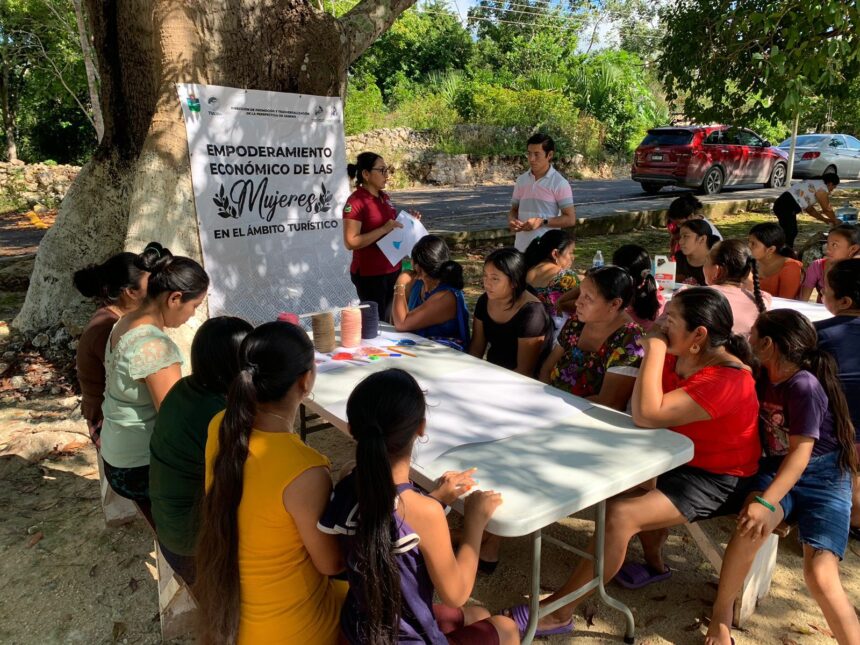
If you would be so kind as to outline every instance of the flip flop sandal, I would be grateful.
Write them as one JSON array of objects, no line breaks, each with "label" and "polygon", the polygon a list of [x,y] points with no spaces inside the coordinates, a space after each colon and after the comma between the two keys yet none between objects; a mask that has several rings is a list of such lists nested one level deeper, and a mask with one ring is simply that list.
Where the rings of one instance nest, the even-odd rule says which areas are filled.
[{"label": "flip flop sandal", "polygon": [[[506,615],[514,620],[519,630],[521,638],[523,637],[528,628],[530,613],[529,605],[521,604],[513,607],[506,612]],[[543,630],[539,629],[535,632],[535,637],[544,637],[554,635],[561,635],[573,633],[574,623],[572,618],[567,624],[556,628]]]},{"label": "flip flop sandal", "polygon": [[654,570],[646,564],[635,562],[626,562],[613,580],[626,589],[639,589],[648,585],[670,578],[673,572],[667,567],[662,573]]},{"label": "flip flop sandal", "polygon": [[482,573],[488,575],[492,575],[495,571],[500,561],[489,561],[479,558],[478,566],[478,570]]}]

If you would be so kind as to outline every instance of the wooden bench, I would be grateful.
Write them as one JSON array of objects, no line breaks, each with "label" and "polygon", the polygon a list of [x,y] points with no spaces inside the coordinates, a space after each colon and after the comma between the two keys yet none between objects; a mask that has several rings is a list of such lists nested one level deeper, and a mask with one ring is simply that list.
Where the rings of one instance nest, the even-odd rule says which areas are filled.
[{"label": "wooden bench", "polygon": [[122,497],[115,493],[109,484],[105,476],[104,467],[104,463],[100,453],[97,453],[97,458],[99,475],[100,497],[105,518],[105,522],[108,527],[116,527],[133,521],[139,514],[137,507],[131,500]]},{"label": "wooden bench", "polygon": [[[758,551],[749,572],[744,581],[743,587],[734,604],[733,624],[740,628],[754,613],[758,602],[766,596],[770,588],[776,564],[779,537],[784,537],[790,529],[784,524],[777,527],[764,543]],[[701,552],[719,574],[721,570],[724,556],[724,548],[707,534],[700,523],[684,525]]]},{"label": "wooden bench", "polygon": [[[187,584],[172,568],[163,556],[157,538],[154,538],[158,592],[159,612],[162,640],[167,641],[189,633],[194,629],[197,618],[197,604]],[[107,481],[104,472],[103,461],[99,453],[98,458],[100,494],[106,525],[110,527],[116,527],[130,522],[139,517],[146,519],[134,502],[115,493]],[[147,523],[155,537],[155,527]]]}]

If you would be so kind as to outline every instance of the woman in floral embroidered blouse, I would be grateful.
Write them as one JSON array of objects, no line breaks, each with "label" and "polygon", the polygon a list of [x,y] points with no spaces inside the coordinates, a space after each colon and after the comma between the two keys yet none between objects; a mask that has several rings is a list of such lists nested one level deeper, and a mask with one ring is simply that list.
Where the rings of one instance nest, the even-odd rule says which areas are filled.
[{"label": "woman in floral embroidered blouse", "polygon": [[571,290],[578,290],[579,279],[572,267],[574,256],[574,238],[562,229],[553,229],[530,243],[525,253],[526,265],[528,269],[526,280],[529,289],[543,304],[558,329],[564,324],[568,314],[573,314],[572,310],[565,311],[559,304],[560,297]]},{"label": "woman in floral embroidered blouse", "polygon": [[634,293],[633,281],[625,270],[613,265],[589,270],[580,286],[581,291],[576,310],[577,318],[569,320],[562,329],[556,344],[540,371],[542,381],[574,394],[622,411],[628,406],[643,353],[638,341],[644,333],[625,311]]}]

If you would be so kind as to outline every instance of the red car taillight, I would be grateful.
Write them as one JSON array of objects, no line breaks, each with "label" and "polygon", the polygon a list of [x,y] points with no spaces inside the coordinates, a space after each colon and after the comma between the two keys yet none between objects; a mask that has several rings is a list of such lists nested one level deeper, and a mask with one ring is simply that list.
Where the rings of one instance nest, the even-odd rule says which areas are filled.
[{"label": "red car taillight", "polygon": [[821,153],[817,151],[810,151],[805,153],[804,153],[801,158],[803,160],[810,160],[815,159],[819,157]]}]

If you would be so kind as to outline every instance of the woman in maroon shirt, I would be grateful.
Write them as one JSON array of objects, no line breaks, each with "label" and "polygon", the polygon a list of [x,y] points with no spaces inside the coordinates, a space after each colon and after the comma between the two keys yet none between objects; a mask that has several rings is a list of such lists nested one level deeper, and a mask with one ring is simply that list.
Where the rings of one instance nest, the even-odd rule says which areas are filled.
[{"label": "woman in maroon shirt", "polygon": [[107,340],[114,325],[125,314],[137,309],[146,295],[149,272],[138,269],[134,264],[137,254],[124,252],[113,256],[100,265],[92,265],[76,272],[73,278],[74,285],[82,295],[95,300],[101,306],[93,315],[79,340],[77,351],[77,372],[82,394],[81,413],[87,421],[91,438],[98,448],[103,415],[101,407],[104,398],[105,382],[104,358]]},{"label": "woman in maroon shirt", "polygon": [[403,228],[396,220],[397,212],[384,188],[389,174],[389,169],[380,155],[372,152],[364,152],[358,155],[356,163],[348,165],[348,174],[356,183],[356,189],[349,197],[343,211],[345,247],[353,251],[353,258],[350,268],[351,278],[360,300],[377,302],[380,319],[390,321],[394,285],[401,270],[401,264],[392,265],[375,243],[396,228]]}]

